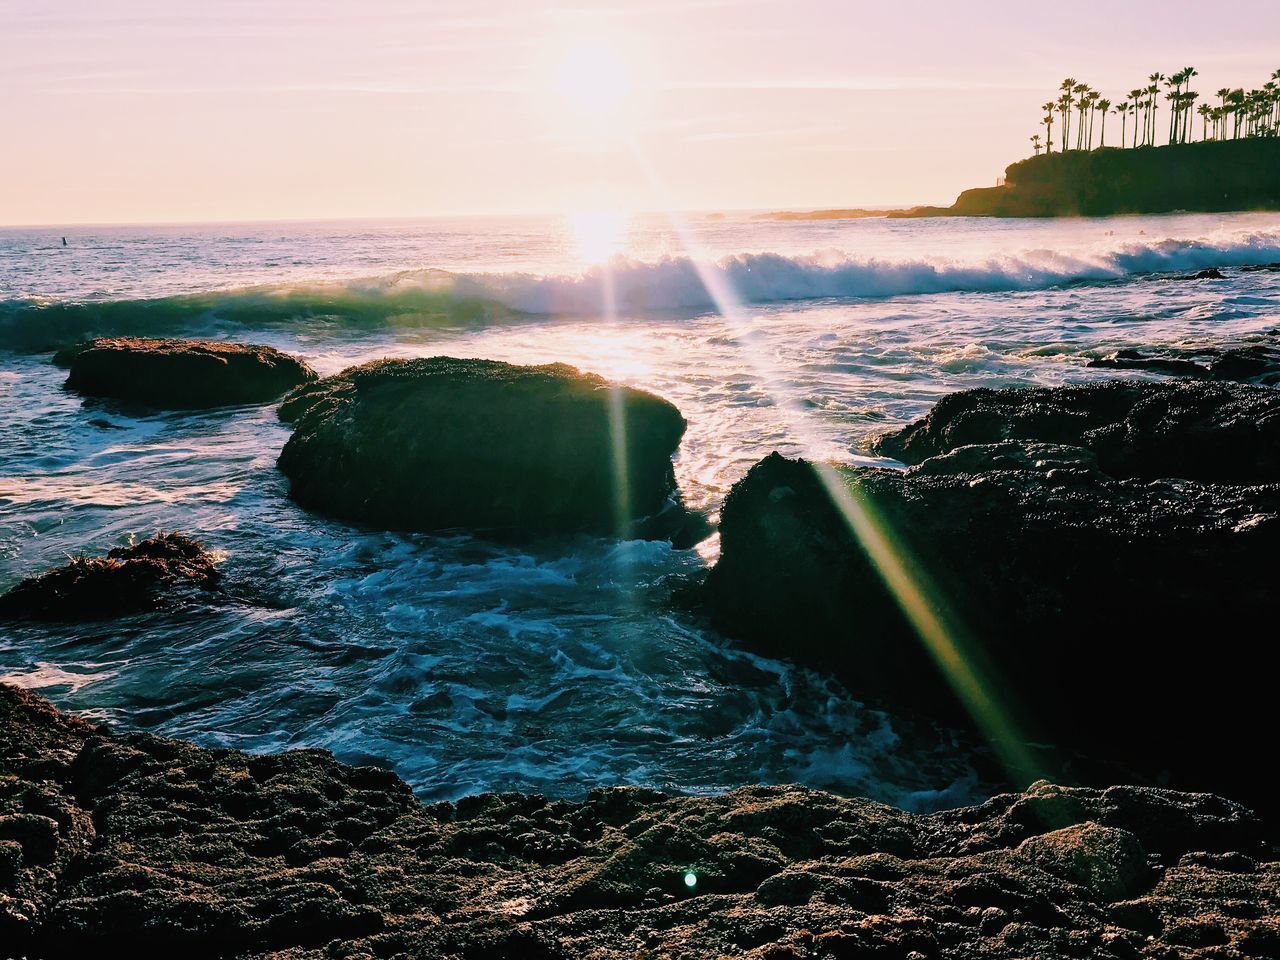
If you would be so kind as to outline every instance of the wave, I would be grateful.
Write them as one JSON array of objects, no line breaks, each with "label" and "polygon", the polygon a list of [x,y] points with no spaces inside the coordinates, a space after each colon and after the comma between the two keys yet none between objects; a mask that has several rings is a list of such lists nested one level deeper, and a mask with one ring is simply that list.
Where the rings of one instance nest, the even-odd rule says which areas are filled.
[{"label": "wave", "polygon": [[912,259],[854,258],[837,252],[798,256],[764,253],[737,254],[706,265],[682,256],[647,262],[619,258],[575,276],[549,276],[526,273],[454,273],[438,270],[420,270],[352,281],[245,289],[152,299],[64,302],[30,299],[0,301],[0,347],[40,351],[95,335],[157,335],[222,327],[263,328],[303,322],[311,327],[468,326],[516,320],[521,317],[599,315],[607,298],[622,315],[717,310],[705,277],[709,272],[744,305],[827,299],[879,298],[908,295],[978,292],[1010,292],[1131,279],[1141,275],[1270,264],[1280,260],[1280,233],[1257,233],[1224,241],[1167,239],[1072,255],[1041,249],[969,263],[927,258]]}]

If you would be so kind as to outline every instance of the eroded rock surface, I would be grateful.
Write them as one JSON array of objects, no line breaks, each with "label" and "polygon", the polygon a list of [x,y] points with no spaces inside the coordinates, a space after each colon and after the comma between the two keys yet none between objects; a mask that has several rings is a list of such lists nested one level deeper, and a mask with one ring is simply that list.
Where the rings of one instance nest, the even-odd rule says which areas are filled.
[{"label": "eroded rock surface", "polygon": [[[419,530],[470,528],[502,536],[587,533],[682,537],[686,513],[670,509],[677,494],[671,459],[685,430],[685,420],[670,402],[565,365],[517,366],[497,361],[439,358],[379,361],[359,366],[296,391],[281,407],[281,417],[295,428],[278,461],[291,483],[291,496],[305,507],[340,518],[384,528]],[[661,513],[664,523],[637,523]]]},{"label": "eroded rock surface", "polygon": [[490,794],[424,808],[393,773],[343,765],[317,750],[256,757],[137,734],[120,735],[62,715],[37,696],[0,684],[0,934],[7,951],[34,956],[81,956],[126,942],[137,955],[320,957],[607,958],[661,957],[846,958],[869,956],[963,958],[1029,957],[1273,957],[1280,937],[1280,871],[1259,820],[1241,806],[1216,797],[1134,787],[1093,790],[1041,784],[976,806],[927,816],[797,787],[746,787],[718,797],[681,797],[635,788],[598,789],[580,801],[551,801],[525,794]]},{"label": "eroded rock surface", "polygon": [[1275,334],[1271,333],[1253,342],[1224,346],[1209,346],[1189,348],[1161,347],[1122,350],[1091,360],[1087,366],[1142,371],[1173,376],[1247,383],[1266,386],[1280,385],[1280,351]]},{"label": "eroded rock surface", "polygon": [[189,595],[191,588],[214,589],[221,578],[214,558],[199,541],[175,531],[109,551],[106,557],[73,557],[66,565],[23,580],[0,598],[0,616],[54,620],[94,619],[160,608]]},{"label": "eroded rock surface", "polygon": [[1092,451],[1105,473],[1120,479],[1155,479],[1178,478],[1210,482],[1251,484],[1280,482],[1280,391],[1235,383],[1145,382],[1127,380],[1049,388],[973,389],[943,397],[924,419],[873,441],[873,450],[912,465],[962,446],[1022,440],[1079,446]]},{"label": "eroded rock surface", "polygon": [[[1280,616],[1280,593],[1273,589],[1274,557],[1280,548],[1280,486],[1213,485],[1181,480],[1117,480],[1102,473],[1092,452],[1079,447],[1009,441],[954,448],[907,471],[868,468],[838,471],[772,455],[756,465],[728,496],[721,514],[721,555],[701,591],[715,624],[759,651],[838,673],[853,692],[888,707],[979,727],[983,723],[955,692],[971,669],[983,693],[995,697],[1023,739],[1068,746],[1200,789],[1224,789],[1257,803],[1266,800],[1266,777],[1250,758],[1269,749],[1273,625]],[[923,607],[937,614],[947,639],[940,645],[922,642],[915,614]]]},{"label": "eroded rock surface", "polygon": [[273,401],[292,389],[317,378],[308,364],[268,346],[212,341],[121,337],[96,339],[56,353],[54,363],[70,368],[65,386],[85,396],[114,398],[166,409],[202,408]]}]

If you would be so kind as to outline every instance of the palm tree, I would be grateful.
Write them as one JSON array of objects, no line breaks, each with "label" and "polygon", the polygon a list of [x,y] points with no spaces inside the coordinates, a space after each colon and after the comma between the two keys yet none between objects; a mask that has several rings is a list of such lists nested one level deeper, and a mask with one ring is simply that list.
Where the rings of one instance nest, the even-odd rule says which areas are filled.
[{"label": "palm tree", "polygon": [[1046,127],[1045,147],[1046,153],[1052,153],[1052,134],[1053,112],[1052,110],[1053,104],[1048,104],[1045,116],[1042,122]]},{"label": "palm tree", "polygon": [[1104,98],[1098,100],[1097,107],[1101,114],[1101,120],[1100,139],[1099,148],[1105,148],[1105,123],[1107,114],[1113,104],[1110,100]]},{"label": "palm tree", "polygon": [[1239,138],[1241,125],[1245,115],[1245,93],[1240,87],[1229,92],[1227,99],[1229,111],[1233,116],[1233,138]]},{"label": "palm tree", "polygon": [[1147,91],[1149,98],[1149,135],[1147,142],[1153,145],[1155,141],[1156,119],[1158,104],[1159,83],[1164,80],[1164,75],[1158,72],[1149,76],[1149,85]]},{"label": "palm tree", "polygon": [[1057,102],[1058,111],[1062,117],[1062,144],[1061,148],[1064,153],[1068,148],[1068,142],[1070,122],[1070,113],[1073,103],[1070,93],[1061,95]]},{"label": "palm tree", "polygon": [[1034,148],[1034,152],[1037,157],[1040,154],[1041,146],[1041,137],[1037,133],[1030,138]]},{"label": "palm tree", "polygon": [[1197,112],[1202,119],[1203,123],[1202,128],[1202,142],[1208,139],[1208,127],[1209,121],[1214,111],[1208,104],[1202,104],[1197,108]]},{"label": "palm tree", "polygon": [[1189,142],[1192,132],[1192,111],[1195,102],[1199,96],[1198,92],[1187,90],[1182,95],[1182,100],[1183,122],[1181,131],[1180,142]]},{"label": "palm tree", "polygon": [[1059,110],[1063,115],[1063,141],[1062,148],[1064,152],[1067,148],[1069,135],[1071,99],[1076,83],[1075,78],[1067,78],[1061,83],[1059,89],[1063,92],[1058,101]]},{"label": "palm tree", "polygon": [[1076,104],[1078,112],[1078,123],[1076,143],[1076,149],[1082,149],[1085,124],[1085,114],[1087,106],[1087,96],[1089,89],[1087,84],[1080,83],[1073,88],[1076,98]]},{"label": "palm tree", "polygon": [[1122,121],[1122,132],[1120,144],[1121,148],[1125,147],[1126,139],[1127,119],[1129,106],[1127,101],[1123,101],[1115,107],[1115,113],[1121,117]]},{"label": "palm tree", "polygon": [[1134,89],[1129,92],[1128,99],[1132,100],[1132,111],[1135,121],[1135,132],[1133,140],[1133,146],[1135,149],[1138,145],[1138,122],[1139,102],[1143,94],[1143,89]]},{"label": "palm tree", "polygon": [[1184,97],[1190,96],[1186,101],[1184,109],[1184,121],[1183,142],[1187,141],[1190,137],[1192,124],[1190,115],[1194,101],[1198,98],[1199,94],[1190,92],[1190,80],[1199,75],[1195,68],[1190,66],[1183,69],[1183,79],[1186,86]]}]

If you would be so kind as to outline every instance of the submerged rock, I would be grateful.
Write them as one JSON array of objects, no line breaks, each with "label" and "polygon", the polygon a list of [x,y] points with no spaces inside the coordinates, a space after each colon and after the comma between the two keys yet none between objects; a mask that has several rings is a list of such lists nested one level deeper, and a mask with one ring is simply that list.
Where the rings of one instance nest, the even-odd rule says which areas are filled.
[{"label": "submerged rock", "polygon": [[83,395],[139,402],[158,408],[182,409],[269,402],[300,385],[316,379],[316,375],[306,363],[270,347],[249,344],[175,339],[100,338],[57,353],[53,362],[70,368],[66,386]]},{"label": "submerged rock", "polygon": [[[996,445],[960,447],[905,472],[872,468],[838,471],[771,454],[731,490],[722,511],[720,558],[701,591],[716,625],[768,655],[784,657],[838,673],[853,693],[902,710],[982,727],[990,716],[973,717],[956,691],[971,670],[980,693],[1001,702],[1013,728],[1000,734],[1078,747],[1097,759],[1120,761],[1153,777],[1168,772],[1183,784],[1256,792],[1265,779],[1248,757],[1261,748],[1269,728],[1270,636],[1280,615],[1280,594],[1273,587],[1274,558],[1280,546],[1280,486],[1217,486],[1181,480],[1120,481],[1103,474],[1089,450],[1011,441]],[[912,615],[925,608],[938,615],[944,638],[923,643]]]},{"label": "submerged rock", "polygon": [[280,417],[295,426],[278,464],[291,483],[290,494],[302,506],[343,519],[392,529],[429,530],[462,527],[508,536],[588,532],[619,535],[679,536],[688,515],[670,506],[677,496],[671,459],[685,430],[685,420],[671,403],[650,394],[618,385],[563,364],[517,366],[496,361],[439,357],[415,360],[385,360],[359,366],[296,391],[281,406]]},{"label": "submerged rock", "polygon": [[175,531],[107,552],[106,557],[74,557],[64,566],[24,580],[0,597],[0,616],[55,620],[97,619],[164,607],[191,588],[213,589],[221,579],[213,557],[200,542]]},{"label": "submerged rock", "polygon": [[1125,349],[1088,361],[1090,367],[1138,370],[1175,376],[1247,383],[1268,386],[1280,385],[1280,347],[1276,347],[1274,333],[1263,342],[1221,347],[1213,346],[1194,348],[1161,347],[1145,349]]},{"label": "submerged rock", "polygon": [[1079,446],[1093,452],[1104,472],[1122,479],[1180,478],[1213,482],[1250,484],[1280,482],[1280,391],[1235,383],[1175,382],[1143,382],[1127,380],[1049,388],[973,389],[943,397],[924,419],[873,441],[872,450],[912,465],[962,446],[1024,440]]},{"label": "submerged rock", "polygon": [[1280,903],[1280,872],[1262,823],[1245,808],[1219,797],[1133,787],[1088,790],[1045,783],[971,807],[926,816],[798,787],[746,787],[715,797],[674,796],[637,788],[600,789],[575,802],[515,793],[489,794],[424,808],[393,773],[345,766],[320,750],[256,756],[138,734],[121,735],[63,716],[37,696],[0,684],[0,931],[7,950],[23,955],[82,955],[124,942],[138,954],[312,958],[343,956],[610,958],[663,957],[838,958],[842,957],[1187,956],[1188,943],[1213,943],[1223,956],[1273,956]]}]

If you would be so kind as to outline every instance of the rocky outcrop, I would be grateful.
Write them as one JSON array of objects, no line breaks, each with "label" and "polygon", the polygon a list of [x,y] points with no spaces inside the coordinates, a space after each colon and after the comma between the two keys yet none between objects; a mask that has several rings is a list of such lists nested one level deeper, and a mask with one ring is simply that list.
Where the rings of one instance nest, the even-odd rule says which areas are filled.
[{"label": "rocky outcrop", "polygon": [[166,607],[191,594],[192,589],[211,590],[219,584],[220,576],[213,557],[200,542],[175,531],[107,552],[106,557],[73,557],[68,564],[22,581],[0,597],[0,617],[58,620],[77,620],[102,618]]},{"label": "rocky outcrop", "polygon": [[1280,386],[1280,346],[1276,346],[1276,334],[1272,332],[1254,342],[1227,346],[1208,346],[1192,348],[1160,347],[1141,349],[1124,349],[1089,360],[1089,367],[1135,370],[1172,376],[1247,383],[1266,386]]},{"label": "rocky outcrop", "polygon": [[137,955],[310,958],[349,956],[596,958],[672,957],[835,958],[870,956],[961,958],[1274,956],[1280,943],[1280,872],[1261,822],[1243,807],[1217,797],[1133,787],[1090,790],[1037,783],[1025,793],[996,797],[981,806],[922,816],[874,803],[795,787],[746,787],[717,797],[682,797],[634,788],[601,789],[576,802],[521,794],[491,794],[425,807],[387,770],[346,767],[318,750],[257,757],[138,734],[119,735],[60,714],[39,697],[0,684],[0,933],[7,952],[33,956],[84,956],[124,942]]},{"label": "rocky outcrop", "polygon": [[[386,360],[359,366],[296,391],[282,405],[280,415],[295,428],[278,461],[291,482],[290,495],[303,506],[338,518],[385,528],[415,530],[467,528],[501,536],[586,533],[663,536],[685,541],[686,514],[674,505],[676,490],[671,459],[685,430],[685,421],[673,404],[650,394],[615,384],[565,365],[519,366],[495,361],[439,357],[415,360]],[[639,523],[658,514],[659,521]]]},{"label": "rocky outcrop", "polygon": [[974,389],[945,396],[922,420],[873,441],[872,450],[912,465],[962,446],[1024,440],[1079,446],[1094,453],[1103,472],[1121,479],[1155,479],[1176,478],[1225,483],[1280,483],[1280,391],[1231,383],[1112,381],[1053,388]]},{"label": "rocky outcrop", "polygon": [[1280,209],[1280,140],[1273,138],[1248,138],[1139,148],[1057,151],[1021,160],[1007,167],[1002,185],[964,190],[950,208],[920,207],[888,214],[907,217],[964,216],[1027,217],[1108,216],[1117,214]]},{"label": "rocky outcrop", "polygon": [[[1219,486],[1180,480],[1117,480],[1100,471],[1095,453],[1079,447],[1010,441],[952,449],[905,472],[871,468],[839,471],[773,455],[758,464],[732,490],[721,513],[721,555],[700,593],[717,626],[756,649],[837,673],[855,694],[888,706],[990,731],[966,704],[963,688],[997,704],[1011,723],[998,736],[1071,747],[1098,761],[1116,761],[1148,777],[1227,791],[1258,803],[1265,779],[1251,758],[1268,736],[1270,637],[1280,612],[1280,596],[1272,587],[1275,551],[1280,547],[1280,486]],[[917,614],[923,606],[942,624],[942,637],[923,638]]]},{"label": "rocky outcrop", "polygon": [[234,404],[264,403],[277,399],[286,392],[317,377],[306,363],[270,347],[226,342],[171,339],[102,338],[57,353],[53,362],[70,368],[66,386],[82,395],[132,401],[163,409],[203,408]]}]

